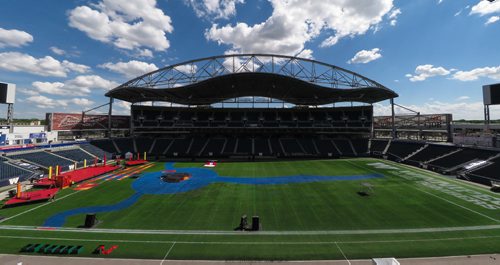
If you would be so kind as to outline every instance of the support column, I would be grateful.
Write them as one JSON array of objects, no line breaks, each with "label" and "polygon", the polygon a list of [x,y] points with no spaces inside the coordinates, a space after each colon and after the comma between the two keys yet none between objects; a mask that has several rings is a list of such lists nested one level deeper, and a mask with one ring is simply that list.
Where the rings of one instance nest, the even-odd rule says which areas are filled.
[{"label": "support column", "polygon": [[133,110],[132,110],[133,105],[132,103],[130,110],[130,136],[132,136],[134,132],[134,123]]},{"label": "support column", "polygon": [[370,116],[369,119],[371,122],[371,138],[373,139],[375,138],[374,123],[374,117],[373,104],[370,104],[372,108],[371,114],[371,118]]},{"label": "support column", "polygon": [[395,119],[395,112],[394,108],[395,104],[394,103],[394,99],[390,99],[391,109],[391,111],[392,115],[391,113],[392,125],[392,131],[391,135],[392,139],[395,139],[396,137]]},{"label": "support column", "polygon": [[109,138],[111,137],[112,129],[112,107],[114,100],[111,96],[110,99],[109,103],[108,118],[108,128],[107,137]]},{"label": "support column", "polygon": [[489,105],[484,105],[485,128],[485,132],[489,132],[490,130],[490,116]]},{"label": "support column", "polygon": [[421,117],[420,112],[418,112],[417,115],[417,125],[418,131],[417,140],[422,140],[422,134],[423,128],[422,130]]},{"label": "support column", "polygon": [[8,105],[7,116],[7,124],[10,125],[10,133],[14,132],[13,131],[13,118],[14,112],[13,107],[13,103],[10,103],[6,105]]}]

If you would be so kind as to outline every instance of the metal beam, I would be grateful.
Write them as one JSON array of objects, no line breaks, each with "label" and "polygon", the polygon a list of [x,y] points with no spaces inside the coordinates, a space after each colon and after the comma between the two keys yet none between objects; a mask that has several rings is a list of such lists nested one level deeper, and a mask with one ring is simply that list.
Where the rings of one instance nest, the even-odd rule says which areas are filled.
[{"label": "metal beam", "polygon": [[114,99],[111,96],[108,105],[109,103],[108,118],[108,137],[111,137],[112,135],[112,108]]}]

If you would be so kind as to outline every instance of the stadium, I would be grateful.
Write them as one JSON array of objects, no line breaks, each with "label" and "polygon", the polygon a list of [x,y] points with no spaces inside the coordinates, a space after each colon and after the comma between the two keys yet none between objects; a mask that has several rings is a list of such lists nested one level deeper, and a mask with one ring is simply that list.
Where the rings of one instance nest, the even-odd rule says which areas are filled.
[{"label": "stadium", "polygon": [[[167,260],[336,260],[370,265],[372,258],[404,259],[409,258],[475,255],[497,253],[500,245],[500,196],[493,192],[499,180],[500,149],[437,142],[430,139],[448,139],[451,132],[449,114],[373,117],[373,103],[390,100],[394,109],[397,93],[362,75],[324,62],[281,55],[245,54],[217,56],[178,63],[135,78],[107,92],[107,115],[49,113],[47,117],[50,132],[58,132],[60,138],[76,137],[87,140],[10,147],[3,150],[1,165],[4,205],[0,212],[0,243],[2,252],[30,256],[97,257],[163,261]],[[113,116],[113,104],[116,99],[132,103],[130,116]]]}]

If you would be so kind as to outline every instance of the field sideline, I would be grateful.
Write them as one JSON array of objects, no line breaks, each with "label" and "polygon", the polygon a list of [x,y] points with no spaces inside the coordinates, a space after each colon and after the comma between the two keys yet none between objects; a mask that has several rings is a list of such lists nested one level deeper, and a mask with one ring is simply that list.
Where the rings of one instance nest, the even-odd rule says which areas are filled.
[{"label": "field sideline", "polygon": [[[120,248],[109,256],[117,258],[180,259],[277,260],[359,259],[384,256],[407,257],[441,256],[498,253],[500,249],[500,196],[480,187],[451,179],[423,170],[378,159],[348,159],[340,160],[267,162],[259,163],[222,163],[214,170],[218,176],[238,178],[252,178],[294,176],[384,176],[376,178],[267,185],[255,185],[215,182],[192,191],[170,194],[143,194],[131,207],[97,214],[102,222],[93,231],[76,228],[83,223],[84,213],[68,216],[62,228],[48,231],[39,228],[50,216],[82,206],[114,205],[134,195],[131,179],[103,181],[95,189],[79,192],[68,189],[63,191],[59,199],[44,206],[30,205],[0,210],[0,239],[0,252],[15,254],[26,243],[83,244],[87,250],[82,256],[93,256],[90,252],[99,244],[118,244]],[[260,215],[264,231],[255,233],[233,231],[242,214]],[[204,173],[199,163],[176,163],[175,168],[179,171],[185,168]],[[374,187],[371,196],[361,196],[356,193],[364,189],[361,183],[369,183]],[[165,167],[164,163],[158,163],[146,170],[151,176]]]}]

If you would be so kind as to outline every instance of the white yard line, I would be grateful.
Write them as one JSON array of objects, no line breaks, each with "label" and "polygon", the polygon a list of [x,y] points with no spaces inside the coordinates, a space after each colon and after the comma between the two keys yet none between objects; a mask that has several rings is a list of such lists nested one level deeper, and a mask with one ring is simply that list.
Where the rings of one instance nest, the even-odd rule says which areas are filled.
[{"label": "white yard line", "polygon": [[419,191],[427,194],[440,199],[456,206],[464,209],[479,215],[491,220],[496,221],[494,222],[500,223],[500,220],[494,218],[482,213],[476,211],[462,205],[456,203],[444,198],[431,193],[420,189],[415,187],[415,189]]},{"label": "white yard line", "polygon": [[176,243],[175,240],[172,244],[172,245],[167,252],[164,257],[160,264],[161,265],[163,265],[164,262],[174,247]]},{"label": "white yard line", "polygon": [[345,254],[340,247],[336,241],[335,244],[342,255],[349,265],[351,265],[350,261],[348,259]]},{"label": "white yard line", "polygon": [[[488,215],[479,212],[474,210],[467,207],[451,201],[442,197],[438,196],[434,194],[423,190],[416,187],[414,187],[415,189],[419,191],[427,194],[440,199],[449,203],[456,206],[474,213],[498,223],[500,223],[500,220],[494,218]],[[407,169],[414,170],[419,168],[415,168],[407,166],[403,164],[399,164],[388,160],[383,160],[384,162],[389,161],[391,165],[392,164],[400,168],[400,169],[404,167]],[[436,175],[428,173],[430,172],[425,172],[427,176],[441,179],[445,177],[439,177]],[[376,171],[369,167],[363,166],[358,166],[364,168],[372,172],[376,172]],[[447,179],[449,183],[452,183],[451,179]],[[419,169],[419,171],[424,171],[421,169]],[[348,163],[352,164],[351,162]]]},{"label": "white yard line", "polygon": [[[49,201],[44,204],[38,206],[27,210],[18,214],[14,215],[10,217],[5,218],[1,220],[0,219],[0,223],[4,222],[11,219],[19,216],[32,211],[48,205],[52,203],[52,202]],[[64,196],[60,198],[54,200],[54,202],[57,201],[61,200],[70,196],[78,193],[82,191],[83,190],[79,190]]]},{"label": "white yard line", "polygon": [[487,236],[465,237],[434,238],[426,239],[377,240],[341,241],[219,241],[221,242],[213,241],[192,241],[148,240],[131,240],[109,239],[70,238],[54,237],[48,237],[42,236],[38,237],[32,236],[0,236],[0,238],[17,239],[43,240],[64,241],[73,241],[82,242],[86,241],[91,242],[129,243],[160,244],[185,244],[208,245],[318,245],[347,244],[377,244],[419,242],[453,241],[473,240],[494,239],[500,238],[500,236]]},{"label": "white yard line", "polygon": [[373,229],[351,230],[321,230],[299,231],[266,231],[250,232],[234,231],[212,230],[152,230],[130,229],[101,229],[97,228],[93,229],[75,228],[60,228],[44,230],[44,227],[28,226],[12,226],[5,225],[0,226],[0,230],[29,231],[63,232],[86,233],[120,234],[133,234],[156,235],[220,235],[243,236],[270,235],[349,235],[372,234],[390,234],[413,233],[426,233],[445,232],[468,231],[487,230],[500,229],[500,225],[462,226],[464,227],[444,227],[422,228],[392,229]]}]

